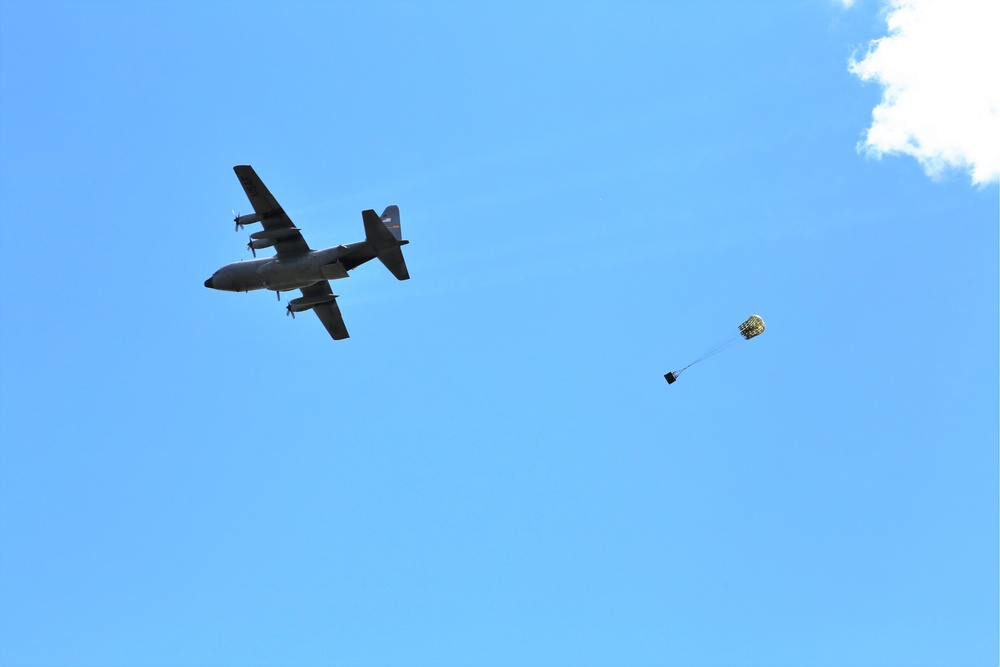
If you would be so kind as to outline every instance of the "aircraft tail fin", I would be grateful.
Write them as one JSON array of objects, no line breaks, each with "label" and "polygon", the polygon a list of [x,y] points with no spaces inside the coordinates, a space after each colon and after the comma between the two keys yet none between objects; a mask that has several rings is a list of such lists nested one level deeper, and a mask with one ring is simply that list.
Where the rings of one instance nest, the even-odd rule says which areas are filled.
[{"label": "aircraft tail fin", "polygon": [[402,240],[399,216],[399,210],[397,205],[390,205],[385,209],[380,217],[382,221],[396,239],[398,241]]},{"label": "aircraft tail fin", "polygon": [[374,249],[378,258],[398,280],[406,280],[410,278],[401,249],[408,241],[402,239],[399,221],[399,211],[397,205],[391,205],[385,209],[382,216],[378,216],[374,210],[366,210],[362,212],[367,241]]}]

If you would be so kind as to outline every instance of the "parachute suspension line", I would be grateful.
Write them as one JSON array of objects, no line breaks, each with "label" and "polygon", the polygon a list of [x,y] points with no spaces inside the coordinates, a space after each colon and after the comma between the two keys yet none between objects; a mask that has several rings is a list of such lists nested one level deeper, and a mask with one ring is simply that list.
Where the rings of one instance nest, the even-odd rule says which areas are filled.
[{"label": "parachute suspension line", "polygon": [[700,362],[725,350],[739,342],[741,339],[739,333],[735,333],[726,336],[693,361],[689,366]]},{"label": "parachute suspension line", "polygon": [[734,333],[728,335],[718,342],[689,364],[679,370],[668,373],[665,377],[670,385],[673,383],[683,371],[700,362],[736,344],[741,338],[739,333]]}]

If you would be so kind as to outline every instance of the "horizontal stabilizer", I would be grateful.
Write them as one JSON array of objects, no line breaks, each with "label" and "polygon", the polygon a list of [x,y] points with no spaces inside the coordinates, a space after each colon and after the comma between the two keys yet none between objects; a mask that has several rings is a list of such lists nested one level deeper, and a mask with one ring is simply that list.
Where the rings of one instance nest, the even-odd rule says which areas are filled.
[{"label": "horizontal stabilizer", "polygon": [[408,242],[400,238],[398,215],[398,208],[394,206],[389,206],[383,216],[393,223],[393,230],[371,209],[362,212],[367,242],[373,247],[378,258],[398,280],[405,280],[410,279],[401,248]]}]

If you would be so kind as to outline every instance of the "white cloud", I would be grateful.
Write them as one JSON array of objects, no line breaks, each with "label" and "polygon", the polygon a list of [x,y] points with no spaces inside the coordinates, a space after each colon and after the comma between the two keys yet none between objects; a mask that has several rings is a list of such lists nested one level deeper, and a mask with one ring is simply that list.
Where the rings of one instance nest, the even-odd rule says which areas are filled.
[{"label": "white cloud", "polygon": [[876,157],[897,153],[910,155],[917,159],[929,176],[936,177],[951,167],[968,170],[975,185],[1000,181],[1000,24],[1000,0],[889,0],[886,16],[889,35],[871,42],[864,59],[850,61],[849,70],[865,81],[876,81],[884,87],[881,103],[873,110],[873,121],[858,149]]}]

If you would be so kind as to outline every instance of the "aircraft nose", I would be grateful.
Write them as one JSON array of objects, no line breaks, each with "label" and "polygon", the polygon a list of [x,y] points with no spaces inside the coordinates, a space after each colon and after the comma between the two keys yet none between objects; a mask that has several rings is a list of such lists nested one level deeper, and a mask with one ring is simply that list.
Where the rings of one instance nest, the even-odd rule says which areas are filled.
[{"label": "aircraft nose", "polygon": [[213,281],[214,276],[207,279],[204,283],[205,287],[210,288],[214,288]]}]

